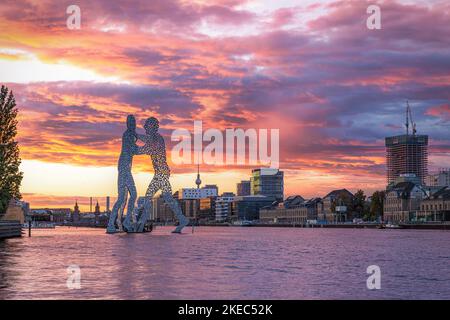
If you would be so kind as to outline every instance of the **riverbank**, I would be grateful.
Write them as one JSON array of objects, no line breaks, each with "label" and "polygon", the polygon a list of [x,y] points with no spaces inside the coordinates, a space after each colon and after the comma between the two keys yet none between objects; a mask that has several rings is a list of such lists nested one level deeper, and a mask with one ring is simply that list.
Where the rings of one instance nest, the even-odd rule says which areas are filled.
[{"label": "riverbank", "polygon": [[[332,228],[355,229],[407,229],[430,230],[450,230],[450,223],[431,223],[409,224],[390,225],[373,223],[340,223],[334,224],[330,223],[326,224],[283,224],[279,223],[275,224],[266,224],[256,223],[244,225],[238,225],[227,223],[201,223],[193,225],[198,228],[198,226],[205,227],[255,227],[262,228],[260,227],[277,228]],[[76,228],[96,228],[103,229],[107,226],[97,225],[81,225],[65,224],[64,226]],[[157,227],[166,226],[175,226],[172,224],[153,223],[153,225]],[[185,228],[193,227],[190,225]]]},{"label": "riverbank", "polygon": [[260,224],[256,223],[243,226],[230,224],[199,224],[198,226],[225,227],[266,227],[273,228],[271,227],[282,228],[333,228],[356,229],[416,229],[439,230],[450,230],[450,224],[446,223],[434,223],[412,224],[401,224],[393,226],[386,226],[385,224],[365,223],[356,224],[352,223],[330,224]]},{"label": "riverbank", "polygon": [[22,226],[20,222],[21,221],[0,221],[0,239],[4,239],[17,237],[21,237],[22,235]]}]

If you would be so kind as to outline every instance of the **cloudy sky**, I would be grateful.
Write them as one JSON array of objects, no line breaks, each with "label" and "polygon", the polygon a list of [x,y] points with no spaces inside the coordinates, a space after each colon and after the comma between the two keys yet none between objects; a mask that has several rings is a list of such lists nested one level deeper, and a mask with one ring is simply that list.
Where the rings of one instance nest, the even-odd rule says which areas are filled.
[{"label": "cloudy sky", "polygon": [[[333,188],[364,189],[367,193],[386,186],[384,136],[403,133],[405,100],[409,99],[419,132],[430,136],[430,170],[450,166],[450,3],[446,1],[382,1],[206,0],[190,1],[154,0],[150,1],[102,0],[53,1],[45,0],[1,0],[0,12],[0,82],[13,90],[20,110],[19,139],[25,176],[21,192],[33,207],[52,206],[72,206],[76,197],[85,206],[89,195],[99,199],[102,205],[106,195],[116,196],[116,168],[126,114],[137,115],[139,128],[147,116],[158,116],[169,148],[171,131],[178,128],[192,129],[193,119],[202,120],[204,128],[280,128],[280,166],[285,172],[285,195],[322,196]],[[217,183],[222,191],[235,191],[235,183],[249,176],[251,166],[225,167],[203,165],[201,169],[204,183]],[[172,165],[174,189],[194,185],[196,165]],[[134,172],[141,195],[152,176],[149,158],[138,157],[135,162]],[[375,3],[381,7],[382,30],[367,30],[367,6]],[[66,7],[76,3],[81,9],[81,30],[69,30],[66,25]]]}]

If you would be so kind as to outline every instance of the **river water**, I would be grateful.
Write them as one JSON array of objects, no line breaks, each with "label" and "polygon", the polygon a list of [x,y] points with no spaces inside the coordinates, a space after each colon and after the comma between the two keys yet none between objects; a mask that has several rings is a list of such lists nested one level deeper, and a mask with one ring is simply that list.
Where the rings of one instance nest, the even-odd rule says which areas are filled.
[{"label": "river water", "polygon": [[[418,230],[261,228],[243,227],[197,227],[194,233],[187,227],[182,235],[170,234],[170,227],[158,227],[150,234],[124,234],[108,235],[101,229],[59,227],[55,229],[34,230],[31,238],[25,237],[0,241],[0,299],[450,299],[450,231]],[[369,275],[365,271],[369,265],[379,265],[381,289],[369,290],[365,284]],[[68,289],[68,266],[79,266],[80,289]]]}]

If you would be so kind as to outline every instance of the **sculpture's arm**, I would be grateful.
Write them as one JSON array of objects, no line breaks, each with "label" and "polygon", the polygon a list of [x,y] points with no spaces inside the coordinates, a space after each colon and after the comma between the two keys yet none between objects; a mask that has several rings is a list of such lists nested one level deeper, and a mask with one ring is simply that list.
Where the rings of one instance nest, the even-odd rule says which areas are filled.
[{"label": "sculpture's arm", "polygon": [[150,136],[143,134],[136,134],[137,139],[138,139],[146,143],[150,141]]},{"label": "sculpture's arm", "polygon": [[140,155],[147,154],[146,150],[146,146],[145,145],[141,147],[137,146],[136,147],[135,153],[136,155]]},{"label": "sculpture's arm", "polygon": [[140,153],[140,147],[134,144],[132,147],[132,153],[135,155],[139,155],[143,153]]}]

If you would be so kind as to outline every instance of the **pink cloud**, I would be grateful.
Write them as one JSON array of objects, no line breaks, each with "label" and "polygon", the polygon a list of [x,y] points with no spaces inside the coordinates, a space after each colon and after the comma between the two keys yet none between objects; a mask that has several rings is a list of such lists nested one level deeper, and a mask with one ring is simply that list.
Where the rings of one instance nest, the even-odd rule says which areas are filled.
[{"label": "pink cloud", "polygon": [[[374,179],[380,188],[384,182],[384,136],[402,133],[404,99],[410,98],[419,130],[430,135],[432,141],[440,142],[432,149],[448,155],[449,135],[448,128],[449,112],[450,75],[448,16],[450,5],[444,2],[426,6],[420,3],[406,5],[396,1],[382,1],[382,31],[367,30],[365,25],[367,1],[337,1],[304,28],[282,30],[285,25],[295,25],[298,7],[281,8],[271,13],[272,24],[268,24],[265,16],[249,10],[237,9],[240,1],[199,1],[190,3],[173,1],[142,1],[133,6],[127,1],[80,1],[83,17],[83,28],[77,32],[70,32],[65,28],[64,3],[6,0],[0,9],[0,27],[9,32],[0,35],[0,47],[20,49],[35,55],[42,61],[52,64],[60,62],[96,72],[104,76],[116,76],[129,83],[59,82],[43,82],[24,85],[7,83],[14,90],[20,107],[20,132],[21,154],[24,159],[38,159],[53,162],[67,161],[82,165],[93,162],[103,165],[115,164],[125,114],[136,113],[141,119],[153,114],[163,119],[162,127],[166,135],[176,127],[191,127],[193,119],[202,119],[206,127],[281,128],[281,167],[291,171],[313,170],[329,176],[364,175]],[[223,27],[235,27],[239,30],[261,25],[260,29],[248,36],[239,32],[215,37],[199,33],[198,27],[205,19]],[[122,31],[103,32],[100,28],[119,23],[127,27]],[[183,172],[192,168],[177,167],[174,172]],[[224,170],[228,168],[205,168],[205,170]]]},{"label": "pink cloud", "polygon": [[436,106],[429,108],[426,112],[427,115],[430,115],[436,117],[441,118],[445,121],[450,121],[450,104],[444,104],[442,105]]}]

